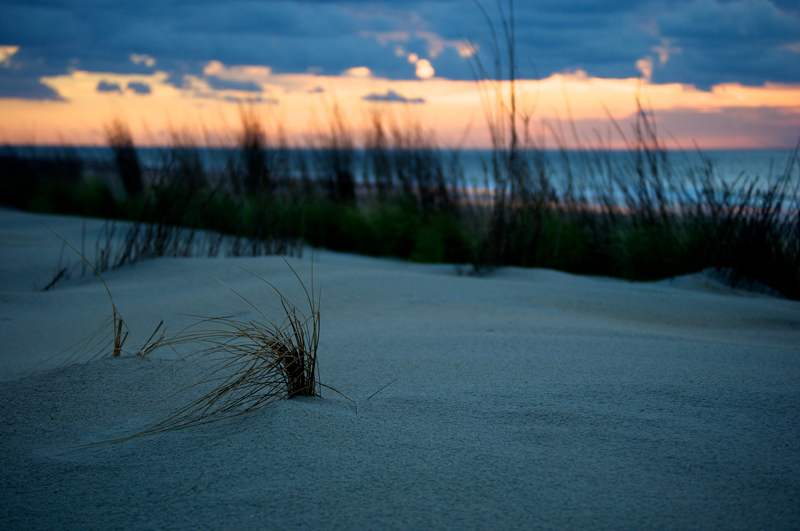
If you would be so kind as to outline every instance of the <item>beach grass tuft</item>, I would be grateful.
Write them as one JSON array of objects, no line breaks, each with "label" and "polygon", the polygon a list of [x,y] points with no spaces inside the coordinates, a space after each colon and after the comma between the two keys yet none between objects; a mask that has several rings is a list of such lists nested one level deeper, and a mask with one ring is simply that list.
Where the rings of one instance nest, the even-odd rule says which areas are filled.
[{"label": "beach grass tuft", "polygon": [[277,401],[299,397],[319,396],[321,387],[327,387],[319,382],[317,356],[320,330],[319,293],[315,293],[312,270],[310,290],[287,261],[288,265],[303,289],[308,307],[305,312],[290,301],[270,282],[251,272],[247,271],[277,293],[283,313],[282,321],[273,321],[245,296],[230,286],[225,286],[258,313],[254,319],[239,319],[228,317],[197,317],[198,321],[191,327],[163,341],[159,346],[174,348],[186,347],[189,352],[184,359],[199,369],[190,384],[173,394],[169,399],[200,395],[132,437],[136,437],[197,426],[253,412]]}]

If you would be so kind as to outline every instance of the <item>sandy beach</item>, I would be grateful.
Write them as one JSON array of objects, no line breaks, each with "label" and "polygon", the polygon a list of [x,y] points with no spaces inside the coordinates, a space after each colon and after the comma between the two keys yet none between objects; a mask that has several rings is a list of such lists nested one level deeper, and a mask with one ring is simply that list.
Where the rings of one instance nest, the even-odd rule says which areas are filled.
[{"label": "sandy beach", "polygon": [[[323,398],[298,398],[223,422],[110,444],[90,445],[135,433],[163,416],[171,404],[162,400],[182,384],[181,360],[161,351],[150,357],[105,358],[53,368],[57,361],[41,363],[95,330],[109,314],[109,300],[99,279],[77,268],[49,292],[40,291],[52,278],[63,246],[39,220],[78,247],[85,222],[87,247],[93,249],[101,221],[0,211],[0,529],[797,529],[800,525],[800,302],[731,289],[702,274],[649,283],[572,275],[549,270],[505,268],[481,278],[458,274],[456,266],[416,264],[323,251],[313,252],[314,287],[321,290],[320,379],[357,402],[323,389]],[[170,331],[190,325],[192,315],[249,317],[255,312],[218,280],[244,294],[268,315],[281,314],[276,296],[244,268],[269,280],[293,301],[302,301],[302,290],[281,257],[155,259],[103,273],[118,309],[130,329],[129,348],[146,340],[162,319]],[[302,258],[288,259],[301,278],[310,280],[312,251],[307,248]]]}]

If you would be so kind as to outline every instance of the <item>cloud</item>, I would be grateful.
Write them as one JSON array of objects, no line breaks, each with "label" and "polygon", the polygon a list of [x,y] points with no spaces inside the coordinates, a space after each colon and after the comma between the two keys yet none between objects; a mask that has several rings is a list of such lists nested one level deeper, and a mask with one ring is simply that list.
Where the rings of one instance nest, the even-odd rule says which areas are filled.
[{"label": "cloud", "polygon": [[96,86],[96,92],[106,92],[104,93],[116,92],[121,94],[122,90],[119,84],[115,83],[110,83],[102,79]]},{"label": "cloud", "polygon": [[19,49],[19,46],[0,46],[0,66],[7,68],[11,66],[11,57],[17,53]]},{"label": "cloud", "polygon": [[367,67],[360,66],[362,67],[353,67],[346,70],[341,73],[343,77],[366,78],[372,77],[372,71]]},{"label": "cloud", "polygon": [[656,20],[660,37],[683,50],[682,57],[670,60],[670,66],[658,74],[659,80],[692,83],[703,88],[723,82],[739,82],[756,85],[765,81],[796,82],[800,79],[800,57],[793,55],[787,45],[800,40],[800,16],[795,12],[781,10],[774,2],[764,0],[695,0],[662,12]]},{"label": "cloud", "polygon": [[194,98],[207,99],[214,99],[223,101],[279,103],[278,101],[265,95],[260,86],[251,83],[252,87],[246,82],[223,80],[213,77],[206,77],[190,75],[184,75],[180,88],[187,94]]},{"label": "cloud", "polygon": [[664,66],[672,55],[677,54],[682,52],[682,48],[678,47],[671,46],[669,39],[662,39],[662,44],[659,46],[653,46],[651,49],[658,54],[660,66]]},{"label": "cloud", "polygon": [[129,82],[127,85],[128,90],[130,90],[137,94],[144,95],[151,94],[152,92],[151,88],[148,84],[139,82]]},{"label": "cloud", "polygon": [[410,33],[407,31],[390,31],[386,32],[372,31],[360,31],[359,35],[363,37],[372,37],[382,45],[385,46],[392,42],[403,41],[408,41],[410,37]]},{"label": "cloud", "polygon": [[143,64],[151,69],[156,63],[155,59],[147,55],[141,54],[132,54],[129,56],[132,63],[137,64]]},{"label": "cloud", "polygon": [[407,98],[390,89],[384,94],[380,94],[374,93],[366,95],[361,98],[363,101],[378,102],[395,102],[417,104],[425,104],[425,99],[420,97],[414,98]]},{"label": "cloud", "polygon": [[318,86],[314,87],[314,88],[307,90],[307,93],[312,94],[320,93],[324,93],[325,91],[326,90],[322,87]]},{"label": "cloud", "polygon": [[424,59],[421,59],[416,62],[416,69],[415,73],[418,78],[423,79],[428,79],[434,76],[435,72],[432,66],[428,60]]},{"label": "cloud", "polygon": [[215,90],[234,90],[258,93],[262,91],[262,87],[255,82],[249,81],[226,80],[213,77],[209,77],[207,79],[209,86]]},{"label": "cloud", "polygon": [[653,60],[650,56],[642,58],[636,61],[635,65],[637,69],[641,74],[645,81],[649,83],[651,81],[653,72]]},{"label": "cloud", "polygon": [[468,58],[472,56],[474,52],[473,48],[465,39],[457,40],[448,40],[444,39],[435,33],[428,31],[418,31],[414,34],[428,43],[428,53],[431,58],[435,58],[446,48],[451,48],[457,51],[459,56],[463,58]]},{"label": "cloud", "polygon": [[715,112],[704,113],[691,110],[660,111],[657,115],[659,131],[667,131],[676,136],[681,145],[689,149],[695,140],[709,149],[724,149],[736,146],[744,148],[773,148],[790,150],[795,146],[800,128],[800,113],[792,113],[780,108],[760,107],[756,108],[740,107],[728,107]]},{"label": "cloud", "polygon": [[244,98],[229,95],[218,98],[222,101],[230,102],[235,103],[265,103],[271,105],[278,105],[280,102],[280,100],[273,98],[260,96]]},{"label": "cloud", "polygon": [[271,67],[256,65],[248,65],[227,67],[219,61],[214,60],[207,63],[203,69],[203,74],[207,76],[212,76],[222,80],[243,82],[268,81],[272,73]]},{"label": "cloud", "polygon": [[[427,53],[432,58],[436,58],[441,52],[447,48],[451,48],[457,51],[460,56],[464,58],[470,57],[473,52],[472,48],[465,39],[449,40],[443,38],[435,32],[419,30],[413,33],[415,37],[424,41],[427,43]],[[387,31],[383,32],[375,31],[363,31],[359,32],[360,36],[374,38],[381,46],[386,46],[393,42],[406,42],[410,40],[411,36],[411,32],[404,30],[402,31]],[[405,55],[401,53],[397,55]]]},{"label": "cloud", "polygon": [[[79,59],[82,71],[113,74],[141,74],[145,68],[167,72],[171,83],[179,89],[185,75],[213,77],[225,81],[261,84],[272,74],[313,72],[319,75],[353,75],[352,64],[368,70],[371,76],[397,80],[414,80],[426,72],[439,78],[471,80],[470,58],[474,51],[464,40],[473,41],[485,65],[492,65],[493,38],[483,14],[472,2],[404,0],[394,1],[300,1],[160,2],[156,0],[141,0],[135,4],[83,2],[3,2],[0,30],[4,42],[19,48],[12,57],[0,55],[0,88],[0,98],[21,95],[31,98],[53,98],[52,92],[40,85],[39,78],[68,73],[72,59]],[[545,77],[554,72],[583,70],[596,77],[627,78],[637,75],[636,62],[645,57],[653,57],[652,81],[685,83],[705,87],[728,81],[759,85],[767,81],[791,83],[800,81],[800,10],[792,0],[544,0],[516,3],[516,51],[522,77]],[[494,2],[483,2],[501,40],[504,31]],[[411,53],[428,62],[410,68],[407,59]],[[203,73],[215,61],[224,68],[215,72]]]},{"label": "cloud", "polygon": [[[481,98],[476,84],[450,81],[437,76],[429,81],[396,81],[377,78],[358,79],[306,74],[274,74],[274,82],[264,86],[265,93],[213,89],[205,76],[185,76],[186,84],[178,88],[168,81],[169,73],[162,71],[140,74],[113,75],[78,70],[42,80],[67,102],[55,104],[0,98],[0,116],[6,117],[2,127],[11,136],[24,137],[25,123],[38,123],[37,138],[39,142],[59,142],[58,131],[69,133],[73,142],[93,142],[92,131],[101,131],[115,100],[125,104],[119,109],[131,117],[142,117],[154,133],[169,127],[170,117],[180,123],[195,122],[194,116],[212,125],[224,115],[229,123],[235,122],[240,102],[259,101],[276,104],[276,94],[280,94],[278,117],[292,117],[285,122],[288,138],[301,140],[319,119],[320,96],[306,92],[319,85],[334,94],[343,111],[357,122],[369,117],[368,108],[377,105],[399,107],[395,104],[363,101],[365,95],[378,96],[380,100],[425,98],[425,105],[408,105],[407,111],[422,117],[427,125],[434,126],[446,146],[457,143],[475,117],[469,145],[490,146],[490,136],[480,115]],[[665,139],[672,133],[687,147],[695,136],[703,147],[752,147],[782,145],[795,142],[800,121],[800,84],[766,84],[760,87],[750,87],[737,84],[718,85],[711,91],[702,91],[686,85],[653,83],[647,87],[648,105],[652,103]],[[537,81],[520,80],[517,85],[520,109],[528,110],[536,103],[535,124],[564,119],[567,100],[582,137],[593,143],[594,130],[612,129],[606,113],[614,117],[627,132],[629,127],[621,121],[636,112],[635,96],[642,91],[641,81],[634,78],[622,80],[600,79],[579,70],[570,75],[558,74]],[[101,81],[122,87],[124,95],[98,96],[95,90]],[[145,83],[151,87],[153,95],[141,98],[126,87],[131,82]],[[690,117],[696,117],[693,123],[714,123],[723,128],[716,132],[708,126],[702,136],[697,127],[680,126]],[[665,113],[678,113],[668,129],[661,127]],[[716,120],[728,108],[743,109],[729,115],[730,121]],[[749,127],[738,127],[737,135],[729,135],[738,120],[745,120]],[[280,89],[291,82],[296,89],[286,93]],[[771,119],[764,111],[769,107],[776,111]],[[497,87],[507,94],[508,83]],[[592,127],[586,128],[587,120],[596,120]],[[619,138],[614,147],[624,147]],[[726,139],[714,144],[715,137]],[[784,144],[775,144],[782,137]],[[269,112],[266,104],[261,111]]]},{"label": "cloud", "polygon": [[780,11],[773,2],[765,0],[736,0],[728,2],[716,0],[694,0],[683,5],[678,9],[667,10],[657,20],[661,36],[668,38],[672,37],[686,39],[695,42],[711,41],[735,43],[749,40],[749,44],[775,43],[797,35],[800,30],[800,18]]}]

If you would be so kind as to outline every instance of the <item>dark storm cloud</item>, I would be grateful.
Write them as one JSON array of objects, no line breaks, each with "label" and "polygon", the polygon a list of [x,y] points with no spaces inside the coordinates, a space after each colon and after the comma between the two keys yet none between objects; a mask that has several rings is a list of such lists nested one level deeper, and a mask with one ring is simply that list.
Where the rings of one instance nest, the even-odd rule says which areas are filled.
[{"label": "dark storm cloud", "polygon": [[681,47],[681,52],[674,56],[674,60],[665,66],[663,77],[669,80],[695,84],[702,87],[722,82],[741,82],[745,84],[759,84],[766,80],[777,82],[800,82],[800,53],[793,52],[785,47],[800,42],[800,17],[782,10],[766,0],[751,0],[740,2],[719,3],[709,0],[702,0],[672,11],[659,18],[658,24],[661,36]]},{"label": "dark storm cloud", "polygon": [[[56,95],[39,83],[39,77],[65,74],[70,69],[119,73],[169,72],[171,82],[181,87],[184,74],[202,75],[203,66],[213,59],[228,65],[265,65],[277,73],[316,72],[333,76],[353,66],[366,66],[376,75],[396,79],[414,79],[414,67],[406,58],[410,52],[431,61],[437,76],[459,79],[473,78],[469,63],[453,44],[467,37],[476,43],[486,64],[491,65],[492,39],[483,13],[473,2],[455,0],[374,2],[304,1],[167,2],[148,0],[126,3],[83,1],[0,1],[0,45],[20,45],[11,65],[0,68],[0,97],[52,98]],[[649,57],[654,64],[653,81],[692,83],[704,88],[717,83],[736,81],[757,86],[767,81],[800,82],[800,8],[792,0],[674,0],[666,1],[600,0],[541,0],[537,2],[518,2],[515,7],[517,47],[521,75],[545,77],[553,73],[580,70],[597,77],[630,77],[638,75],[636,60]],[[503,37],[495,2],[484,0],[486,11]],[[154,59],[156,64],[131,61],[132,54],[144,54]]]}]

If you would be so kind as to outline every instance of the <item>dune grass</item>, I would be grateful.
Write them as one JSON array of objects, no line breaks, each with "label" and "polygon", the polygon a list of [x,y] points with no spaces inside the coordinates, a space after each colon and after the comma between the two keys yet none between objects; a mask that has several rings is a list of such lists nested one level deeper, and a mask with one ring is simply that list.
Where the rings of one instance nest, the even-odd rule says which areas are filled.
[{"label": "dune grass", "polygon": [[180,406],[167,416],[134,435],[136,437],[196,426],[237,416],[255,411],[280,400],[318,396],[321,387],[327,387],[319,381],[317,355],[320,333],[319,293],[314,291],[312,270],[310,291],[292,267],[286,262],[303,289],[308,305],[307,311],[303,311],[281,294],[273,284],[261,277],[248,271],[277,294],[283,311],[283,320],[273,321],[246,297],[232,288],[227,287],[258,314],[256,319],[236,319],[228,317],[197,317],[198,321],[195,325],[168,338],[160,344],[159,348],[180,348],[189,352],[183,358],[198,370],[191,383],[168,398],[179,402],[186,396],[190,402]]},{"label": "dune grass", "polygon": [[[315,291],[312,265],[310,290],[306,286],[285,258],[285,262],[299,283],[309,306],[305,312],[289,300],[269,281],[252,272],[246,271],[273,290],[278,297],[283,313],[282,321],[273,321],[244,295],[227,285],[230,290],[257,313],[257,317],[250,319],[195,316],[198,322],[178,333],[167,335],[162,320],[148,339],[134,354],[139,357],[146,357],[161,349],[169,349],[175,352],[196,371],[191,383],[165,399],[179,402],[186,397],[189,402],[179,406],[169,415],[131,436],[107,442],[120,442],[131,438],[201,425],[252,412],[283,399],[320,396],[320,388],[325,387],[346,396],[319,381],[317,356],[320,334],[320,292]],[[100,356],[121,357],[129,332],[115,304],[109,287],[100,273],[78,250],[47,226],[43,225],[88,264],[102,283],[111,304],[111,315],[97,330],[44,362],[58,361],[58,367],[81,361],[89,361]]]},{"label": "dune grass", "polygon": [[[158,256],[255,256],[272,254],[301,255],[303,243],[335,250],[429,262],[471,264],[472,271],[483,274],[501,266],[544,267],[576,273],[614,276],[636,280],[653,280],[717,267],[731,285],[764,284],[791,298],[800,299],[800,164],[795,150],[787,166],[774,176],[745,176],[732,183],[721,180],[711,160],[705,159],[698,165],[677,164],[682,153],[668,151],[655,133],[654,116],[641,108],[625,153],[611,158],[603,145],[553,154],[542,145],[520,141],[516,147],[500,143],[488,154],[485,189],[467,188],[457,153],[438,150],[432,142],[415,144],[401,133],[389,134],[381,116],[373,118],[370,147],[343,157],[320,148],[279,153],[263,138],[261,159],[244,151],[256,149],[250,144],[229,152],[232,161],[221,174],[202,169],[202,178],[188,178],[202,148],[181,143],[182,155],[166,153],[161,163],[146,169],[147,179],[141,194],[113,199],[107,189],[79,181],[44,178],[23,207],[47,211],[91,214],[104,213],[132,221],[131,225],[110,226],[101,237],[93,264],[99,271]],[[354,185],[354,194],[343,199],[336,181],[356,157],[363,157],[365,173]],[[253,193],[239,183],[252,182],[254,159],[270,165],[261,189]]]},{"label": "dune grass", "polygon": [[[609,123],[627,146],[623,160],[611,158],[609,143],[599,135],[595,142],[580,137],[574,124],[545,123],[561,156],[557,164],[545,156],[545,144],[530,130],[533,109],[524,105],[516,81],[519,77],[515,41],[514,1],[509,0],[506,8],[497,0],[498,25],[477,0],[494,38],[489,62],[495,70],[489,71],[475,48],[472,66],[493,144],[486,172],[493,191],[489,204],[481,208],[485,222],[478,226],[479,241],[473,263],[477,272],[486,272],[500,266],[551,267],[571,272],[614,276],[638,280],[653,280],[715,268],[730,285],[765,285],[792,299],[800,299],[800,142],[792,153],[784,170],[778,176],[744,176],[732,184],[722,181],[715,172],[712,161],[701,154],[702,163],[676,171],[675,158],[658,135],[655,114],[637,99],[637,109],[629,134],[610,116]],[[564,129],[571,131],[577,150],[567,150]]]}]

